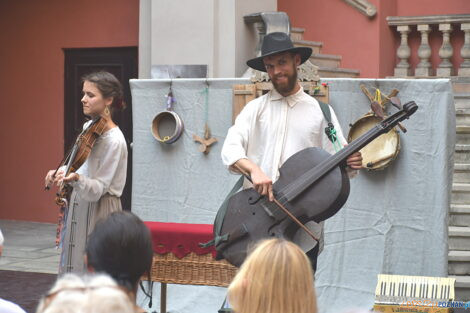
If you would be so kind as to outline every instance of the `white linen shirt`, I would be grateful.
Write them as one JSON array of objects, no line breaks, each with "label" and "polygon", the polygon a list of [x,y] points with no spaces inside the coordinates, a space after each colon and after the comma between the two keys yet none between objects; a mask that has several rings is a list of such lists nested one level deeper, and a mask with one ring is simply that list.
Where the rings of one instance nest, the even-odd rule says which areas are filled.
[{"label": "white linen shirt", "polygon": [[[245,158],[250,160],[259,166],[265,174],[275,182],[279,176],[279,169],[288,158],[300,150],[310,147],[320,147],[332,154],[336,153],[333,145],[326,135],[324,130],[328,123],[325,119],[317,100],[304,92],[302,86],[299,91],[285,98],[274,89],[264,95],[249,102],[240,113],[236,119],[234,124],[228,131],[221,153],[223,163],[230,168],[237,160]],[[316,243],[300,228],[294,241],[300,244],[303,250],[307,251],[314,247]],[[341,147],[347,143],[344,137],[333,109],[330,107],[331,116]],[[312,222],[306,224],[320,239],[320,251],[323,246],[323,225]],[[245,179],[244,188],[252,187],[250,183]]]},{"label": "white linen shirt", "polygon": [[[75,191],[79,194],[81,198],[87,201],[94,202],[98,201],[104,194],[108,193],[115,196],[120,197],[123,191],[125,185],[127,172],[127,161],[128,153],[125,138],[121,131],[117,126],[101,134],[95,143],[87,159],[76,172],[80,175],[79,180],[71,184]],[[84,124],[85,129],[91,121]]]}]

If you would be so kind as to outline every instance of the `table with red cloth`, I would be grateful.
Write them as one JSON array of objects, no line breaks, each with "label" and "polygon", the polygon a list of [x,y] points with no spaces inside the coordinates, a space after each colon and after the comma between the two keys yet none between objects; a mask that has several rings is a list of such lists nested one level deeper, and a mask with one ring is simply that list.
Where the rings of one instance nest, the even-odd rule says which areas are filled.
[{"label": "table with red cloth", "polygon": [[236,272],[236,267],[223,260],[218,261],[214,259],[216,252],[214,246],[204,248],[199,245],[205,243],[213,239],[213,224],[205,224],[169,223],[157,222],[144,222],[150,230],[152,238],[154,255],[151,273],[151,281],[161,282],[161,312],[166,312],[166,283],[197,285],[222,286],[228,286]]},{"label": "table with red cloth", "polygon": [[216,252],[214,246],[203,248],[198,244],[207,242],[213,239],[213,224],[197,224],[175,223],[149,222],[145,222],[146,226],[150,229],[153,243],[153,249],[156,254],[166,254],[171,252],[179,259],[183,258],[192,252],[201,255],[211,253],[214,258]]}]

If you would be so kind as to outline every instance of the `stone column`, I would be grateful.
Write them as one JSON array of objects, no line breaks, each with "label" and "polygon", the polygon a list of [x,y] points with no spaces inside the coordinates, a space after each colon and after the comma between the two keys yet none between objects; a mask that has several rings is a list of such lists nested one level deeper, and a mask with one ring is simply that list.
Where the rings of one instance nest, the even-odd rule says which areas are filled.
[{"label": "stone column", "polygon": [[431,66],[429,59],[431,55],[431,49],[428,42],[428,35],[430,31],[430,26],[426,24],[422,24],[417,26],[418,31],[421,32],[421,43],[418,49],[418,56],[421,60],[417,66],[415,72],[415,76],[425,76],[423,77],[431,76],[432,71]]},{"label": "stone column", "polygon": [[400,32],[401,38],[401,43],[397,50],[397,56],[400,60],[394,70],[394,77],[402,77],[411,76],[411,71],[410,66],[408,62],[409,56],[410,58],[411,52],[410,48],[408,45],[408,33],[410,32],[410,28],[407,24],[403,26],[397,26],[397,31]]},{"label": "stone column", "polygon": [[443,34],[443,40],[442,45],[439,51],[439,55],[442,60],[437,69],[436,76],[444,76],[446,77],[453,76],[454,73],[453,66],[450,60],[453,54],[453,48],[450,42],[450,34],[452,31],[452,26],[449,22],[444,24],[439,24],[439,29]]},{"label": "stone column", "polygon": [[461,55],[464,60],[461,64],[459,69],[458,72],[458,76],[465,76],[470,77],[470,23],[462,23],[461,26],[461,30],[464,31],[465,35],[464,44],[461,49]]}]

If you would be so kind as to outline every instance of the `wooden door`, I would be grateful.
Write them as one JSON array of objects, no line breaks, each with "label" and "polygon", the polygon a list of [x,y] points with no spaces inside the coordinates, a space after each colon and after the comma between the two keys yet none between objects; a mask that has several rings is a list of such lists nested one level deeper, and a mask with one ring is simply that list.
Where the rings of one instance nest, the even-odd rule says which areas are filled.
[{"label": "wooden door", "polygon": [[124,111],[113,113],[113,119],[122,131],[126,139],[129,155],[128,160],[126,184],[121,198],[123,207],[126,211],[131,209],[132,177],[132,151],[131,147],[132,139],[132,102],[129,84],[129,79],[137,78],[137,47],[120,47],[118,48],[90,48],[64,49],[65,60],[64,79],[64,151],[66,152],[72,146],[77,134],[81,131],[85,118],[82,110],[81,99],[82,88],[81,77],[86,74],[95,71],[104,70],[113,74],[119,79],[123,86],[124,94],[124,100],[128,106]]}]

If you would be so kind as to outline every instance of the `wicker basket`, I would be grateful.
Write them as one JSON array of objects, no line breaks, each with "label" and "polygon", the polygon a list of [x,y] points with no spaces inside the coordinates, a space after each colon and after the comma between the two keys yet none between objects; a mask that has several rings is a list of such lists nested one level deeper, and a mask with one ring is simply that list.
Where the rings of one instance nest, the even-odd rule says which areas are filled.
[{"label": "wicker basket", "polygon": [[176,284],[202,285],[217,286],[225,287],[229,285],[237,270],[237,268],[230,264],[225,260],[217,261],[213,259],[211,254],[198,255],[192,252],[180,260],[170,252],[164,255],[154,254],[151,272],[151,279],[158,282]]}]

